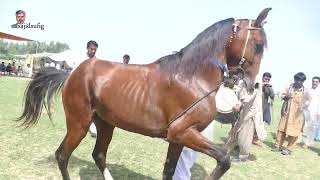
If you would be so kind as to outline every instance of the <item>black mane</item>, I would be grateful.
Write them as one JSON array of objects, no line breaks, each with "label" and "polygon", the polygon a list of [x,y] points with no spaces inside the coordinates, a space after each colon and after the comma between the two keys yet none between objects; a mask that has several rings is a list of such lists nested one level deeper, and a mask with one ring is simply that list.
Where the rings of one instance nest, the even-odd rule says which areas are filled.
[{"label": "black mane", "polygon": [[207,64],[213,58],[220,60],[222,60],[224,53],[225,47],[227,44],[232,33],[232,26],[234,22],[234,18],[230,18],[218,22],[212,25],[202,32],[189,44],[178,52],[174,53],[175,54],[165,56],[159,59],[155,63],[159,64],[161,70],[172,74],[180,73],[183,75],[192,75],[198,70],[200,70],[201,65]]}]

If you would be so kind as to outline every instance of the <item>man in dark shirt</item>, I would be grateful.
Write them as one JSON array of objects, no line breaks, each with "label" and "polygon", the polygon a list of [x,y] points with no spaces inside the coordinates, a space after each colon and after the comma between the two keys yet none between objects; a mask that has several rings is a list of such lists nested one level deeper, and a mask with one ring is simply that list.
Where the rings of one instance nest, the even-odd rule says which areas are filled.
[{"label": "man in dark shirt", "polygon": [[6,71],[6,66],[3,61],[0,65],[0,73],[4,75]]},{"label": "man in dark shirt", "polygon": [[271,110],[270,106],[272,106],[274,99],[275,95],[271,83],[270,85],[270,80],[272,76],[271,75],[269,72],[265,72],[263,75],[262,80],[263,88],[262,86],[262,91],[263,91],[262,95],[263,101],[262,99],[263,113],[263,121],[269,124],[270,126],[271,120]]}]

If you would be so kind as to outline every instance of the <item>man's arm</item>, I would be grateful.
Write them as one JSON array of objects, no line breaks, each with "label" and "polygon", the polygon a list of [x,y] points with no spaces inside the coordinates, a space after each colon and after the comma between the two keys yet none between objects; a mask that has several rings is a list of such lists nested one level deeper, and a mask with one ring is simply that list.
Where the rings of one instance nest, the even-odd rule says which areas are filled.
[{"label": "man's arm", "polygon": [[275,94],[272,87],[270,85],[269,90],[270,94],[269,95],[272,100],[274,100]]},{"label": "man's arm", "polygon": [[289,89],[291,88],[286,88],[281,94],[281,98],[286,101],[288,101],[291,97],[289,93]]}]

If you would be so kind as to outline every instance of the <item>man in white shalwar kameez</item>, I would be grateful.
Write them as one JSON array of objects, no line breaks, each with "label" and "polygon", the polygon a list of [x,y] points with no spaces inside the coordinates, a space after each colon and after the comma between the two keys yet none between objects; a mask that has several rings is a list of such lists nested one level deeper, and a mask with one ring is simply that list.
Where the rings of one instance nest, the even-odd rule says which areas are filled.
[{"label": "man in white shalwar kameez", "polygon": [[320,86],[318,86],[320,81],[320,77],[313,77],[312,80],[312,88],[310,89],[311,99],[310,104],[307,110],[304,111],[305,121],[305,125],[306,137],[304,140],[304,148],[307,149],[314,143],[314,137],[315,139],[317,129],[320,127]]},{"label": "man in white shalwar kameez", "polygon": [[239,90],[239,99],[242,104],[242,110],[240,111],[240,115],[239,119],[234,126],[231,131],[226,145],[229,151],[233,150],[236,145],[238,145],[240,150],[239,156],[232,159],[233,161],[240,162],[248,160],[250,150],[255,132],[256,132],[259,140],[263,140],[267,137],[267,133],[264,127],[263,119],[262,114],[262,91],[261,84],[257,83],[255,89],[253,93],[249,93],[247,89],[244,87]]}]

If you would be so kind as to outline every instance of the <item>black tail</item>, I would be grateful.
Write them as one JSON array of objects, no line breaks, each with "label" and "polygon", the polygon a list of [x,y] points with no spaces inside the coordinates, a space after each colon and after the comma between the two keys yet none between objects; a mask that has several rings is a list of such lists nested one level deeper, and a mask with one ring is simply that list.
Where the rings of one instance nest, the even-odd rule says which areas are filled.
[{"label": "black tail", "polygon": [[47,110],[51,121],[51,102],[53,95],[61,91],[62,86],[69,75],[67,72],[50,67],[48,68],[43,68],[33,76],[32,80],[29,83],[25,91],[24,98],[24,109],[22,115],[16,121],[23,121],[21,125],[27,128],[37,123],[41,115],[42,109],[44,105]]}]

